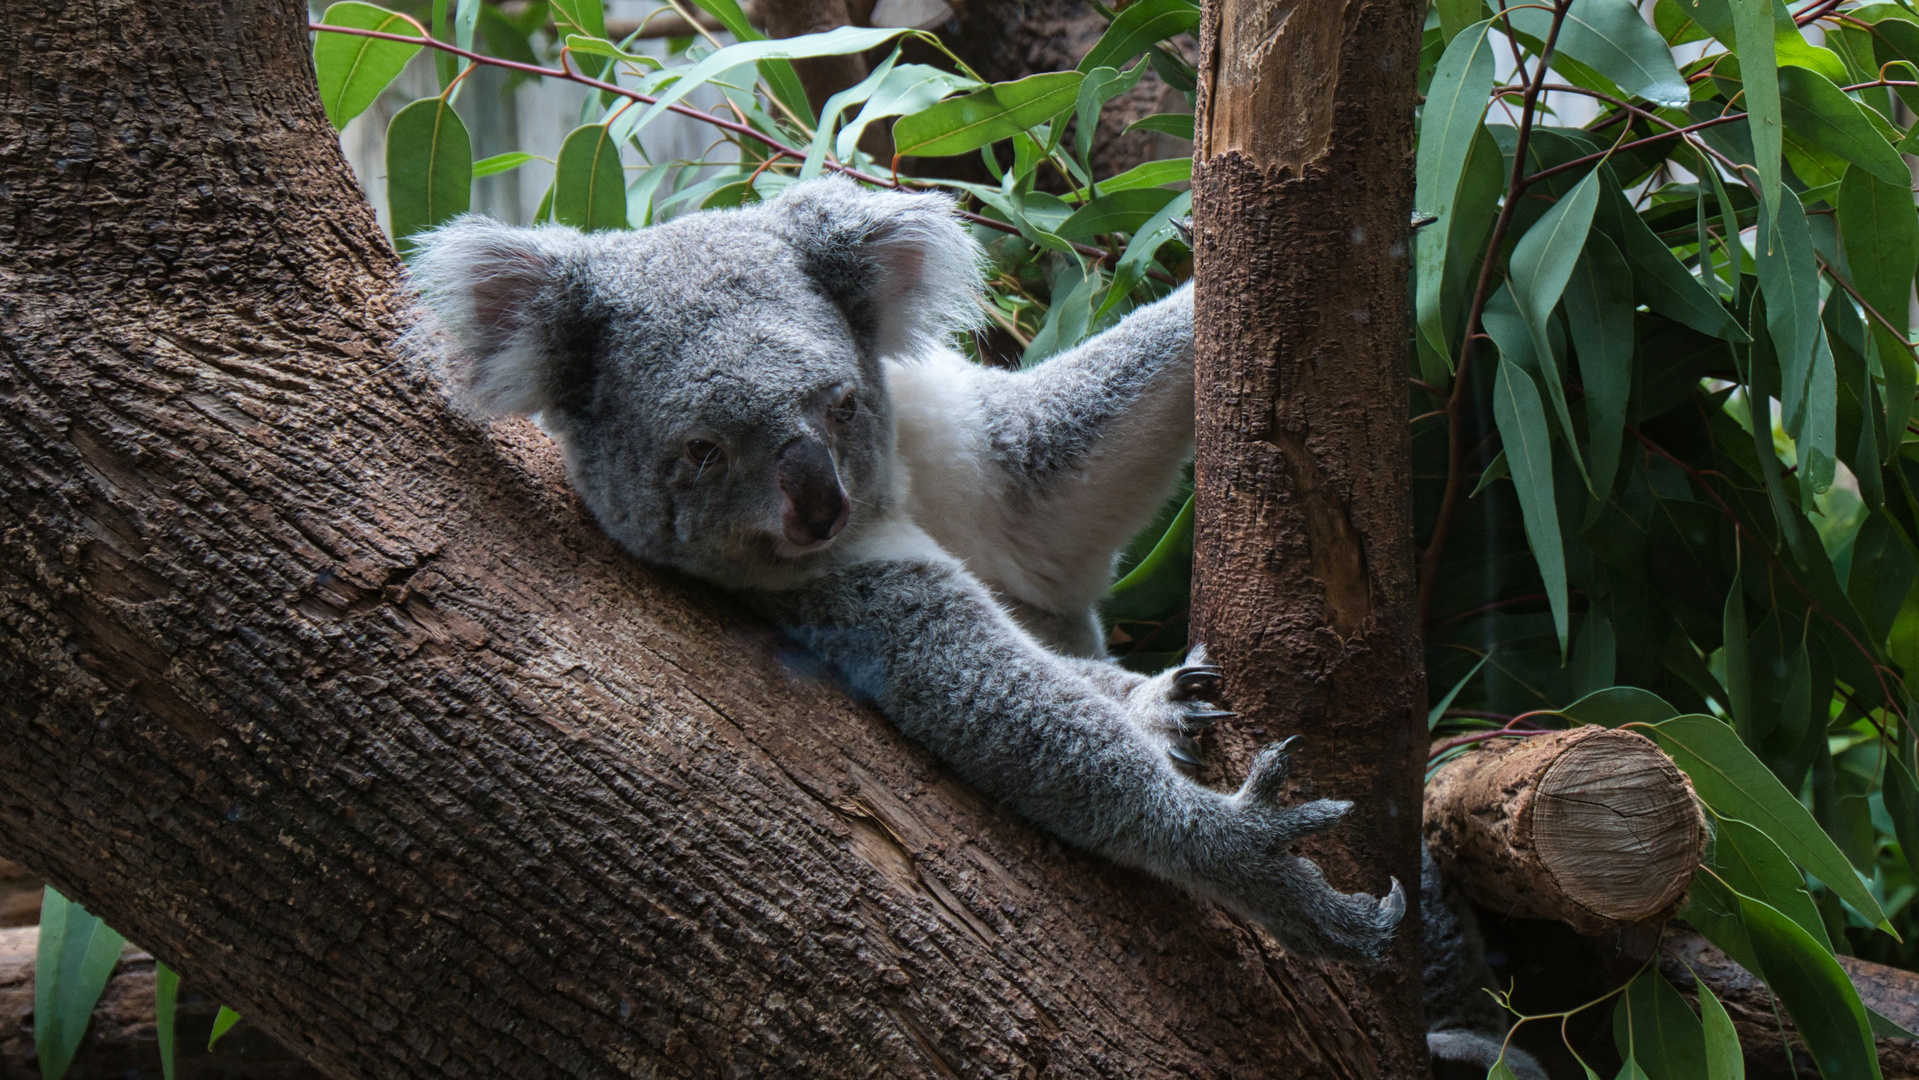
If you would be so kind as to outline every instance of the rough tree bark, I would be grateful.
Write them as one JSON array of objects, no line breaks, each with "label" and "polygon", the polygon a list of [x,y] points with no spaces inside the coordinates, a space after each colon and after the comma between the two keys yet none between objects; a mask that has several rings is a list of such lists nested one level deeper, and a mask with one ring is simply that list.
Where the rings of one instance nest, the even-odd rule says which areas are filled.
[{"label": "rough tree bark", "polygon": [[1358,1044],[1346,976],[1288,964],[1261,935],[1166,887],[1067,851],[976,798],[874,716],[786,664],[780,642],[717,595],[645,572],[603,539],[567,490],[551,447],[529,426],[482,430],[448,415],[392,347],[404,320],[398,265],[349,175],[313,89],[303,4],[294,0],[13,3],[0,23],[0,610],[0,853],[50,881],[332,1076],[1279,1076],[1350,1058]]},{"label": "rough tree bark", "polygon": [[[1417,895],[1421,775],[1425,746],[1423,674],[1416,620],[1405,373],[1412,111],[1423,5],[1411,0],[1208,0],[1203,10],[1195,178],[1196,342],[1199,372],[1194,631],[1226,669],[1227,697],[1241,715],[1238,750],[1278,734],[1299,734],[1300,795],[1352,798],[1356,808],[1341,830],[1307,845],[1338,886],[1380,893],[1392,875]],[[1418,906],[1411,904],[1390,960],[1379,969],[1331,971],[1328,983],[1364,1037],[1344,1047],[1333,1069],[1291,1075],[1410,1077],[1426,1073],[1418,983]]]}]

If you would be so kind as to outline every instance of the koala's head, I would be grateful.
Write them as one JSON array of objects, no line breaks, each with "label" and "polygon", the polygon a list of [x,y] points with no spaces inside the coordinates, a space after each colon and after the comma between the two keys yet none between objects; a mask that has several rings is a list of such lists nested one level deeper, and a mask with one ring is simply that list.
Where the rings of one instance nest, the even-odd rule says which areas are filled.
[{"label": "koala's head", "polygon": [[933,346],[977,314],[978,250],[942,196],[868,192],[840,179],[794,185],[776,198],[750,208],[694,214],[641,231],[585,234],[556,225],[521,229],[469,215],[418,239],[412,272],[426,306],[442,325],[434,361],[456,407],[479,418],[534,414],[562,448],[574,484],[607,532],[637,556],[727,584],[752,584],[814,563],[888,510],[894,478],[892,409],[880,360]]}]

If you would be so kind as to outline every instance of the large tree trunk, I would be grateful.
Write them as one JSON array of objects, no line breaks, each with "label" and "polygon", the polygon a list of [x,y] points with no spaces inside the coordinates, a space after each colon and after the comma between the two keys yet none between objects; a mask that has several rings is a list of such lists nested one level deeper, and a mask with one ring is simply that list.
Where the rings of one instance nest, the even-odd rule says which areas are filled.
[{"label": "large tree trunk", "polygon": [[[1422,4],[1409,0],[1207,0],[1202,21],[1200,111],[1194,178],[1198,427],[1194,629],[1226,669],[1227,697],[1242,714],[1240,749],[1264,738],[1299,732],[1300,795],[1352,799],[1356,807],[1343,828],[1306,846],[1341,888],[1381,892],[1390,873],[1417,895],[1425,695],[1416,621],[1405,378],[1412,118]],[[1337,1072],[1299,1071],[1289,1075],[1409,1077],[1424,1074],[1416,904],[1411,904],[1393,954],[1382,968],[1331,972],[1329,982],[1365,1039],[1339,1056]]]},{"label": "large tree trunk", "polygon": [[393,350],[405,319],[398,265],[350,177],[312,86],[303,3],[292,0],[12,3],[0,25],[0,707],[0,856],[19,860],[333,1076],[1264,1076],[1327,1071],[1363,1041],[1345,1014],[1347,978],[1286,962],[1260,934],[1167,887],[1066,850],[978,799],[869,712],[782,663],[783,645],[721,597],[643,571],[602,537],[567,490],[553,449],[528,425],[485,431],[450,416]]}]

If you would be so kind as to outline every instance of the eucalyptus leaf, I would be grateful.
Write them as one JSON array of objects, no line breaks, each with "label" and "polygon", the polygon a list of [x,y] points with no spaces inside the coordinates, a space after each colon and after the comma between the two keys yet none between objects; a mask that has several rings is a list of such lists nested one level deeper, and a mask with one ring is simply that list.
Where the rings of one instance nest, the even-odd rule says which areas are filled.
[{"label": "eucalyptus leaf", "polygon": [[1493,400],[1495,417],[1518,493],[1527,537],[1545,584],[1563,658],[1569,640],[1569,611],[1564,552],[1554,501],[1550,440],[1545,413],[1532,377],[1502,358],[1498,368]]},{"label": "eucalyptus leaf", "polygon": [[1416,307],[1419,329],[1433,349],[1451,361],[1452,350],[1442,319],[1442,294],[1451,221],[1472,147],[1486,109],[1494,75],[1493,41],[1489,34],[1492,23],[1489,19],[1469,27],[1453,39],[1436,66],[1420,121],[1420,137],[1415,163],[1415,201],[1421,211],[1438,219],[1420,231],[1416,239],[1417,281]]},{"label": "eucalyptus leaf", "polygon": [[1194,139],[1194,128],[1195,118],[1193,113],[1162,113],[1152,114],[1135,121],[1126,128],[1125,132],[1140,131],[1151,131],[1170,135],[1189,141]]},{"label": "eucalyptus leaf", "polygon": [[609,134],[608,125],[585,125],[572,131],[563,142],[555,170],[552,207],[553,221],[587,231],[628,228],[626,188],[618,141]]},{"label": "eucalyptus leaf", "polygon": [[1631,269],[1619,251],[1602,233],[1590,236],[1563,293],[1565,310],[1585,392],[1584,411],[1587,424],[1590,472],[1594,490],[1603,496],[1612,486],[1621,454],[1637,333]]},{"label": "eucalyptus leaf", "polygon": [[473,171],[471,140],[464,123],[444,97],[416,100],[396,114],[388,126],[386,146],[387,192],[390,222],[396,248],[403,256],[412,250],[412,235],[447,222],[470,208]]},{"label": "eucalyptus leaf", "polygon": [[1670,757],[1689,776],[1700,799],[1719,816],[1737,818],[1763,831],[1797,864],[1815,876],[1875,925],[1891,928],[1879,906],[1842,853],[1806,809],[1753,754],[1722,721],[1703,715],[1685,715],[1647,727]]},{"label": "eucalyptus leaf", "polygon": [[1077,67],[1080,72],[1089,73],[1099,67],[1119,68],[1159,42],[1183,34],[1195,32],[1199,26],[1200,6],[1188,0],[1136,0],[1121,11]]},{"label": "eucalyptus leaf", "polygon": [[[374,38],[318,31],[314,41],[314,59],[320,97],[328,119],[336,129],[343,129],[349,121],[363,112],[400,73],[422,46]],[[418,26],[400,14],[358,0],[345,0],[329,5],[319,22],[323,24],[419,38]]]},{"label": "eucalyptus leaf", "polygon": [[1055,72],[993,85],[967,95],[942,102],[897,120],[892,131],[898,156],[938,157],[962,154],[1015,135],[1040,124],[1074,104],[1084,75],[1078,72]]},{"label": "eucalyptus leaf", "polygon": [[1784,66],[1777,71],[1784,127],[1813,145],[1849,161],[1885,183],[1910,187],[1911,177],[1897,151],[1877,130],[1860,106],[1823,75],[1799,66]]},{"label": "eucalyptus leaf", "polygon": [[[1588,235],[1600,194],[1599,173],[1589,173],[1573,190],[1554,204],[1519,240],[1511,256],[1512,292],[1532,339],[1539,370],[1558,417],[1569,455],[1586,478],[1589,490],[1593,485],[1578,449],[1577,440],[1563,384],[1548,336],[1548,322],[1573,272]],[[1561,627],[1562,649],[1567,632]]]},{"label": "eucalyptus leaf", "polygon": [[1818,270],[1804,209],[1789,189],[1780,193],[1776,218],[1762,215],[1756,253],[1759,283],[1765,298],[1766,327],[1770,333],[1781,372],[1780,398],[1788,430],[1797,427],[1803,411],[1816,341],[1819,304]]},{"label": "eucalyptus leaf", "polygon": [[1828,1079],[1881,1077],[1868,1017],[1853,985],[1831,954],[1792,920],[1757,899],[1740,896],[1742,921],[1768,987],[1791,1017],[1821,1073]]},{"label": "eucalyptus leaf", "polygon": [[1704,1048],[1706,1080],[1745,1080],[1744,1060],[1736,1030],[1728,1013],[1709,987],[1699,980],[1695,985],[1699,1004]]},{"label": "eucalyptus leaf", "polygon": [[[1683,108],[1690,102],[1690,88],[1678,70],[1665,41],[1628,0],[1573,0],[1565,15],[1556,43],[1556,50],[1589,66],[1629,93],[1666,107]],[[1550,30],[1553,12],[1540,5],[1513,5],[1508,8],[1513,28],[1544,42]]]}]

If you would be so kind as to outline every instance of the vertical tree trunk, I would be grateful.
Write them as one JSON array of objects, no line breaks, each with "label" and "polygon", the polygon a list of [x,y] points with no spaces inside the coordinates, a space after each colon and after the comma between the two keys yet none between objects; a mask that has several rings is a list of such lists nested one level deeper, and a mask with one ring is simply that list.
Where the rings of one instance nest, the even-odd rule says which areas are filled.
[{"label": "vertical tree trunk", "polygon": [[[1379,893],[1392,875],[1416,895],[1424,735],[1422,666],[1416,625],[1405,372],[1413,103],[1422,5],[1411,0],[1207,0],[1203,19],[1199,134],[1195,160],[1198,410],[1195,634],[1226,669],[1228,698],[1241,713],[1238,751],[1271,737],[1299,733],[1300,795],[1352,799],[1356,807],[1344,827],[1305,846],[1340,887]],[[1363,1035],[1321,1068],[1288,1075],[1410,1077],[1426,1073],[1419,990],[1417,904],[1411,904],[1390,961],[1371,972],[1282,962],[1285,979],[1323,984]]]}]

